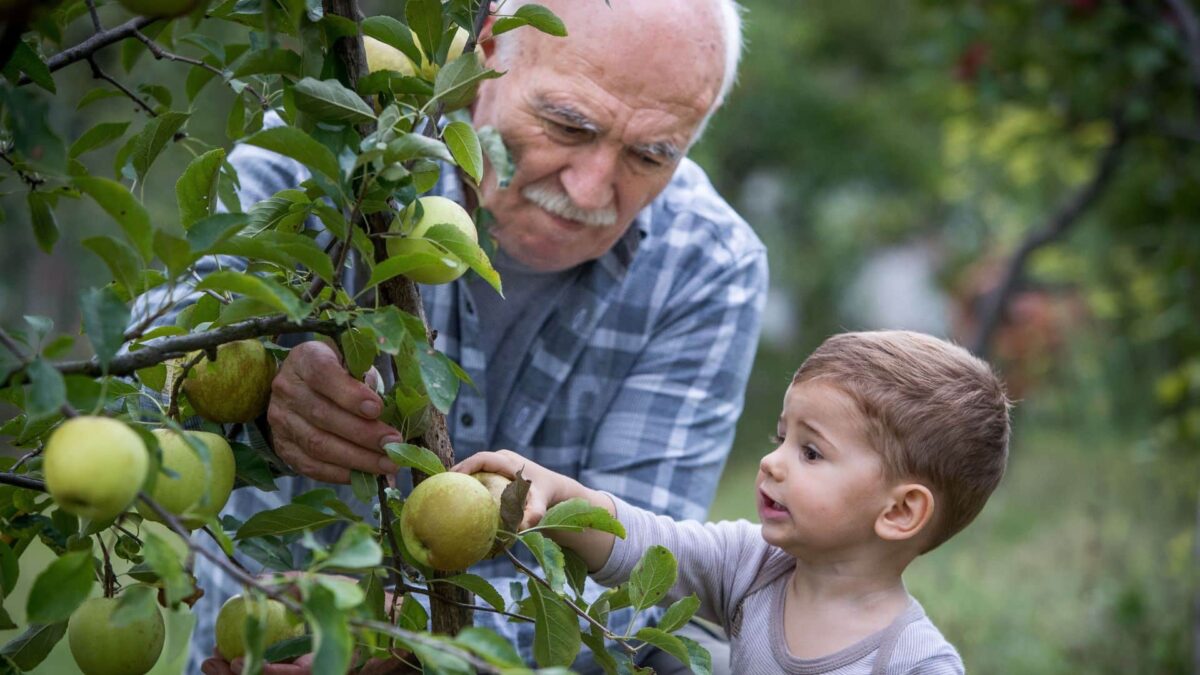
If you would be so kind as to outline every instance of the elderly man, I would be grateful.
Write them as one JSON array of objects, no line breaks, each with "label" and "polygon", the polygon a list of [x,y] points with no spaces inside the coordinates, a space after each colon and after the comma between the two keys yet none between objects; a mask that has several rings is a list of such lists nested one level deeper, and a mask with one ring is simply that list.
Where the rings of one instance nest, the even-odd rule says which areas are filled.
[{"label": "elderly man", "polygon": [[[683,157],[734,81],[741,44],[738,8],[732,0],[588,0],[543,1],[563,19],[571,36],[561,39],[522,29],[483,42],[488,65],[508,74],[483,84],[472,112],[476,126],[492,125],[501,133],[515,161],[515,174],[505,187],[489,174],[481,190],[482,203],[494,214],[495,265],[504,277],[506,300],[476,277],[422,290],[430,323],[438,332],[438,347],[470,373],[477,387],[462,389],[447,421],[458,458],[486,449],[507,448],[638,505],[679,518],[704,518],[729,450],[757,340],[767,278],[765,249],[745,222],[719,197],[698,166]],[[268,416],[276,454],[303,477],[283,480],[281,493],[239,490],[228,509],[241,516],[285,503],[288,497],[323,482],[348,483],[350,469],[378,473],[395,471],[380,449],[400,435],[379,420],[380,400],[371,388],[347,375],[331,348],[315,340],[293,348],[275,380]],[[302,167],[277,155],[242,145],[231,157],[241,177],[243,203],[252,204],[304,179]],[[192,664],[210,652],[215,609],[236,588],[209,569],[200,570],[208,594],[196,608],[198,619]],[[513,638],[527,654],[533,630],[478,612],[475,620]],[[445,171],[437,192],[472,206],[457,177]],[[484,562],[472,570],[496,580],[514,574],[507,560]],[[225,664],[210,658],[204,672],[224,672]]]}]

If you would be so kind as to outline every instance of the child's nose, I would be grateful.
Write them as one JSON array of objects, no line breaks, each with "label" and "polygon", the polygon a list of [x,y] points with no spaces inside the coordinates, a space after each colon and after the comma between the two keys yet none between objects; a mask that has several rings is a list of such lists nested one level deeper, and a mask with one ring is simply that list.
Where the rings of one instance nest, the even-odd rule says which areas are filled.
[{"label": "child's nose", "polygon": [[778,456],[778,449],[765,455],[760,461],[760,470],[769,477],[776,480],[779,478],[780,464]]}]

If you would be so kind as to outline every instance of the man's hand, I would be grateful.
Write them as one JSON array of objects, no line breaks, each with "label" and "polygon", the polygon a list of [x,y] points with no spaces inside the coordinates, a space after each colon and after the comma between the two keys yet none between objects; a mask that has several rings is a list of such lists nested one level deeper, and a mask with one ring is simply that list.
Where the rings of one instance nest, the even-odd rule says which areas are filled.
[{"label": "man's hand", "polygon": [[[297,658],[291,663],[264,663],[262,671],[263,675],[312,675],[311,665],[315,655],[306,654]],[[355,675],[393,675],[397,673],[409,673],[414,672],[406,663],[397,659],[371,658],[357,671]],[[230,662],[224,660],[218,651],[214,649],[214,656],[202,662],[201,670],[204,675],[241,675],[243,667],[243,659],[239,657]]]},{"label": "man's hand", "polygon": [[[312,479],[334,483],[349,483],[351,469],[375,474],[396,472],[397,468],[382,451],[384,444],[403,441],[398,431],[377,419],[382,411],[382,401],[372,388],[354,379],[346,370],[333,348],[320,341],[308,341],[290,350],[272,384],[272,394],[267,415],[273,437],[275,454],[292,469]],[[373,369],[368,378],[379,375]]]}]

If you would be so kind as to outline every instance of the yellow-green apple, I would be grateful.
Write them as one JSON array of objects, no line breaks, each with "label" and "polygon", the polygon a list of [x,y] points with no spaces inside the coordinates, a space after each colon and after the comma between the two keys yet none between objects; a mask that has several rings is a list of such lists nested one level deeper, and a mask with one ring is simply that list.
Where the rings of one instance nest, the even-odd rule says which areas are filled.
[{"label": "yellow-green apple", "polygon": [[382,70],[396,71],[407,76],[416,76],[417,72],[411,60],[401,51],[379,40],[368,36],[363,36],[363,43],[369,72],[373,73]]},{"label": "yellow-green apple", "polygon": [[[422,211],[420,219],[415,219],[415,206],[410,205],[393,226],[393,231],[400,231],[405,237],[389,237],[387,247],[390,256],[401,255],[415,250],[435,254],[438,260],[407,270],[404,274],[415,282],[425,284],[442,284],[451,282],[463,275],[469,267],[466,263],[456,258],[444,257],[431,243],[419,241],[434,225],[451,224],[473,241],[478,242],[478,234],[474,223],[465,209],[453,200],[439,196],[427,196],[419,199]],[[424,243],[424,248],[413,247]]]},{"label": "yellow-green apple", "polygon": [[119,0],[120,4],[131,12],[148,17],[176,17],[191,12],[204,0]]},{"label": "yellow-green apple", "polygon": [[[216,645],[222,656],[228,661],[245,655],[244,629],[248,608],[246,599],[241,595],[235,595],[223,604],[219,611],[215,626]],[[269,647],[274,644],[303,634],[306,626],[301,618],[294,614],[278,600],[270,599],[259,599],[266,606],[259,609],[264,614],[256,614],[261,618],[265,617],[264,636],[264,647]]]},{"label": "yellow-green apple", "polygon": [[165,637],[164,620],[156,604],[151,615],[119,626],[112,623],[111,615],[118,605],[118,599],[97,597],[87,600],[71,616],[68,623],[68,641],[71,654],[83,675],[142,675],[153,668],[161,653]]},{"label": "yellow-green apple", "polygon": [[68,512],[97,521],[105,521],[115,517],[130,506],[146,478],[149,466],[149,454],[141,438],[127,425],[111,418],[96,416],[80,416],[65,421],[50,436],[45,445],[43,469],[47,489],[58,506]]},{"label": "yellow-green apple", "polygon": [[[208,518],[217,514],[227,501],[234,483],[236,467],[233,452],[227,440],[218,434],[202,431],[185,431],[186,436],[205,445],[209,454],[209,474],[206,481],[204,466],[197,452],[182,434],[162,427],[153,431],[162,449],[162,467],[176,473],[175,478],[160,472],[150,496],[173,515],[184,516],[180,522],[190,530],[204,525]],[[159,516],[144,504],[138,503],[139,513],[150,520],[161,522]]]},{"label": "yellow-green apple", "polygon": [[[247,339],[223,344],[218,347],[215,362],[205,356],[190,369],[182,387],[193,407],[199,415],[214,422],[222,423],[251,422],[265,410],[269,400],[272,380],[276,372],[276,362],[258,339]],[[189,355],[189,361],[195,356]]]},{"label": "yellow-green apple", "polygon": [[[462,55],[467,41],[469,37],[469,32],[458,26],[447,50],[445,61],[447,65]],[[434,80],[440,67],[437,64],[433,63],[426,58],[422,58],[421,75],[427,79]],[[477,44],[474,51],[481,62],[483,58],[483,53],[481,47]]]},{"label": "yellow-green apple", "polygon": [[443,472],[425,479],[415,487],[404,504],[400,520],[401,534],[405,547],[421,563],[440,571],[463,570],[482,559],[492,548],[498,521],[498,508],[487,488],[482,483],[468,475],[454,472]]}]

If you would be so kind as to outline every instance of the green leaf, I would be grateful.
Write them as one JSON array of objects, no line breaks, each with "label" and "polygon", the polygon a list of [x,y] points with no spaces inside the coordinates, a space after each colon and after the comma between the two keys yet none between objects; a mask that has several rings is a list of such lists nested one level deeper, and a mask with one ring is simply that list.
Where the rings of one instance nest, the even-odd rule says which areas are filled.
[{"label": "green leaf", "polygon": [[270,535],[279,535],[308,530],[314,531],[342,520],[340,516],[331,514],[303,504],[289,504],[275,509],[257,513],[239,527],[235,538],[239,540]]},{"label": "green leaf", "polygon": [[626,667],[626,671],[620,671],[617,660],[609,652],[602,635],[589,632],[584,632],[581,637],[585,646],[592,650],[593,657],[606,675],[616,675],[620,672],[632,672],[632,664]]},{"label": "green leaf", "polygon": [[281,126],[262,130],[242,140],[241,142],[273,151],[296,160],[309,169],[320,173],[336,182],[341,182],[340,169],[336,159],[330,150],[307,134],[296,128],[288,126]]},{"label": "green leaf", "polygon": [[130,159],[137,174],[139,182],[143,180],[148,170],[167,144],[174,136],[188,119],[191,114],[175,111],[168,111],[151,119],[143,130],[137,136],[131,152]]},{"label": "green leaf", "polygon": [[316,575],[313,580],[333,595],[335,607],[340,610],[347,610],[359,606],[366,598],[365,592],[354,579],[333,575]]},{"label": "green leaf", "polygon": [[365,331],[355,328],[343,332],[339,339],[347,368],[352,376],[357,380],[361,380],[368,370],[372,367],[375,357],[378,352],[372,331]]},{"label": "green leaf", "polygon": [[535,626],[533,652],[537,664],[542,667],[569,666],[580,652],[581,640],[578,619],[573,611],[558,596],[531,579],[527,583],[535,618]]},{"label": "green leaf", "polygon": [[55,646],[67,632],[67,621],[62,621],[48,625],[38,624],[32,624],[20,635],[16,637],[0,649],[0,655],[9,658],[20,668],[24,671],[33,670],[48,656]]},{"label": "green leaf", "polygon": [[300,321],[307,313],[306,305],[288,288],[273,280],[244,273],[224,270],[208,274],[196,287],[198,291],[209,290],[227,291],[240,294],[259,301],[285,313],[291,320]]},{"label": "green leaf", "polygon": [[356,470],[351,470],[351,487],[355,497],[360,501],[369,504],[373,502],[377,494],[377,485],[374,474],[364,472]]},{"label": "green leaf", "polygon": [[[438,53],[443,32],[442,4],[440,0],[409,0],[405,7],[405,13],[408,24],[419,41],[424,53],[432,61],[434,55]],[[416,64],[421,60],[414,60]]]},{"label": "green leaf", "polygon": [[263,656],[263,660],[268,663],[275,663],[283,661],[290,661],[298,657],[312,652],[312,636],[306,634],[275,643],[265,649]]},{"label": "green leaf", "polygon": [[442,136],[456,163],[477,182],[482,180],[483,165],[481,144],[471,125],[465,122],[455,121],[445,127]]},{"label": "green leaf", "polygon": [[141,290],[141,273],[143,266],[137,252],[126,244],[107,236],[98,236],[82,240],[82,245],[97,254],[106,264],[115,281],[126,289],[127,293],[131,296],[139,295]]},{"label": "green leaf", "polygon": [[683,643],[688,653],[689,657],[688,663],[692,673],[695,675],[712,675],[712,658],[710,652],[698,642],[694,639],[683,636],[676,635],[674,637]]},{"label": "green leaf", "polygon": [[[374,312],[360,314],[355,320],[355,325],[360,327],[367,328],[374,332],[377,342],[378,349],[386,353],[395,355],[407,346],[412,344],[414,339],[404,318],[405,313],[395,306],[387,305]],[[420,339],[425,339],[423,334]]]},{"label": "green leaf", "polygon": [[564,561],[564,568],[568,583],[575,592],[577,597],[582,597],[588,575],[586,562],[576,553],[568,549],[563,549]]},{"label": "green leaf", "polygon": [[390,459],[398,465],[416,469],[429,476],[444,472],[446,469],[436,454],[426,448],[405,443],[389,443],[384,446],[385,451]]},{"label": "green leaf", "polygon": [[34,623],[52,623],[65,620],[89,597],[95,580],[92,555],[90,549],[66,554],[54,560],[34,580],[27,602],[27,619]]},{"label": "green leaf", "polygon": [[493,631],[478,627],[470,626],[463,629],[454,637],[453,643],[481,657],[491,664],[500,667],[521,668],[524,664],[518,652],[511,643]]},{"label": "green leaf", "polygon": [[216,148],[192,160],[176,183],[175,187],[181,225],[186,229],[213,213],[217,204],[216,195],[220,168],[226,156],[224,148]]},{"label": "green leaf", "polygon": [[348,672],[354,644],[350,633],[348,617],[345,612],[338,609],[333,593],[323,586],[314,585],[309,588],[308,595],[304,602],[304,610],[313,631],[314,658],[311,664],[311,671],[315,673],[341,673]]},{"label": "green leaf", "polygon": [[[98,101],[110,98],[124,98],[125,94],[119,91],[110,89],[93,89],[82,97],[76,107],[76,110],[80,110],[89,105]],[[193,72],[200,71],[195,68]]]},{"label": "green leaf", "polygon": [[358,523],[348,527],[335,544],[329,557],[320,563],[321,568],[331,567],[352,569],[367,568],[379,565],[382,561],[383,552],[379,544],[373,536],[374,530],[366,524]]},{"label": "green leaf", "polygon": [[489,69],[485,70],[481,65],[476,54],[473,52],[457,58],[439,70],[435,79],[435,95],[433,100],[439,101],[444,105],[447,112],[465,107],[473,101],[479,84],[482,80],[500,77],[501,73]]},{"label": "green leaf", "polygon": [[428,627],[429,617],[427,612],[418,600],[410,593],[405,595],[403,599],[398,618],[399,625],[403,628],[414,631],[425,631]]},{"label": "green leaf", "polygon": [[417,354],[421,378],[431,402],[436,408],[444,414],[448,413],[457,393],[460,382],[450,365],[450,361],[443,353],[427,349],[418,349]]},{"label": "green leaf", "polygon": [[152,570],[157,574],[164,584],[167,605],[173,607],[182,600],[192,595],[195,590],[191,576],[184,568],[179,555],[166,540],[147,530],[143,530],[143,551],[146,561]]},{"label": "green leaf", "polygon": [[30,380],[30,390],[26,403],[26,413],[31,420],[40,420],[55,415],[66,401],[66,387],[61,373],[48,362],[38,357],[28,366],[26,373]]},{"label": "green leaf", "polygon": [[83,176],[72,179],[74,186],[88,195],[118,223],[145,262],[149,262],[152,256],[153,230],[148,212],[142,204],[129,191],[125,186],[109,179],[89,176]]},{"label": "green leaf", "polygon": [[659,628],[651,627],[646,627],[637,631],[634,637],[647,643],[655,646],[673,656],[685,665],[690,665],[690,656],[684,643],[677,637]]},{"label": "green leaf", "polygon": [[323,80],[306,77],[298,82],[293,89],[296,107],[322,121],[355,124],[376,119],[374,113],[358,94],[343,85],[335,79]]},{"label": "green leaf", "polygon": [[419,133],[408,133],[395,139],[389,143],[386,157],[388,162],[403,162],[418,158],[430,158],[449,162],[455,159],[445,144],[437,139],[431,138]]},{"label": "green leaf", "polygon": [[591,505],[586,500],[579,498],[573,498],[550,507],[538,525],[540,527],[565,529],[573,531],[578,531],[584,529],[592,529],[610,533],[622,538],[625,538],[625,530],[622,524],[604,508]]},{"label": "green leaf", "polygon": [[28,194],[27,199],[31,217],[31,222],[35,239],[40,249],[46,253],[51,253],[54,245],[59,237],[59,231],[49,198],[45,193],[31,190]]},{"label": "green leaf", "polygon": [[194,223],[187,233],[187,239],[191,248],[200,253],[206,253],[211,252],[212,248],[241,231],[249,222],[249,216],[244,213],[219,213],[208,217]]},{"label": "green leaf", "polygon": [[657,623],[657,627],[668,632],[673,632],[687,624],[700,606],[700,601],[694,593],[677,601],[670,606]]},{"label": "green leaf", "polygon": [[124,342],[124,332],[130,321],[131,313],[129,308],[109,286],[85,291],[80,299],[83,327],[103,369],[105,368]]},{"label": "green leaf", "polygon": [[407,26],[393,17],[380,15],[366,18],[362,23],[362,30],[364,35],[372,37],[401,51],[414,63],[420,63],[423,58],[419,48],[413,41],[413,35]]},{"label": "green leaf", "polygon": [[247,52],[238,60],[232,74],[233,78],[244,78],[248,76],[266,74],[287,76],[293,79],[299,78],[302,67],[300,54],[286,49],[262,49]]},{"label": "green leaf", "polygon": [[674,584],[677,576],[677,563],[672,553],[666,548],[660,545],[653,545],[647,549],[631,574],[629,582],[629,590],[631,602],[636,609],[641,610],[654,606],[662,599]]},{"label": "green leaf", "polygon": [[72,159],[85,153],[105,146],[123,136],[130,123],[126,122],[99,123],[81,135],[71,146],[68,154]]},{"label": "green leaf", "polygon": [[563,37],[567,36],[567,30],[560,18],[547,8],[538,4],[529,4],[520,7],[513,16],[498,18],[493,29],[493,36],[499,35],[519,27],[528,25],[552,36]]},{"label": "green leaf", "polygon": [[492,584],[482,577],[472,574],[464,573],[441,579],[439,579],[439,583],[444,582],[458,586],[473,593],[493,608],[499,610],[505,610],[505,603],[503,597]]},{"label": "green leaf", "polygon": [[11,595],[20,574],[19,557],[7,543],[0,541],[0,596],[6,597]]},{"label": "green leaf", "polygon": [[367,290],[383,282],[417,268],[429,265],[443,264],[443,260],[446,256],[434,244],[418,239],[404,238],[399,245],[392,243],[391,248],[399,251],[390,256],[383,262],[375,266],[367,283],[363,290]]},{"label": "green leaf", "polygon": [[157,589],[151,586],[138,584],[127,588],[121,592],[117,606],[109,617],[113,626],[119,627],[128,625],[142,620],[151,618],[153,614],[159,612],[157,600]]},{"label": "green leaf", "polygon": [[565,561],[562,550],[556,543],[538,532],[527,532],[520,535],[519,539],[533,554],[541,566],[546,580],[557,594],[564,592],[566,584]]},{"label": "green leaf", "polygon": [[36,84],[51,93],[56,93],[56,86],[48,66],[28,43],[17,38],[17,45],[4,69],[4,73],[8,74],[19,71],[24,72]]},{"label": "green leaf", "polygon": [[298,233],[267,230],[251,236],[240,236],[227,239],[209,248],[207,252],[231,255],[273,262],[289,270],[301,263],[328,282],[333,282],[334,272],[332,260],[312,238]]},{"label": "green leaf", "polygon": [[191,249],[186,239],[169,233],[163,230],[156,230],[154,238],[154,245],[153,249],[157,257],[165,264],[168,274],[172,277],[178,277],[199,256],[193,256]]},{"label": "green leaf", "polygon": [[498,131],[493,126],[484,126],[478,130],[478,136],[483,150],[486,154],[489,162],[498,182],[499,188],[507,188],[515,171],[515,163]]}]

